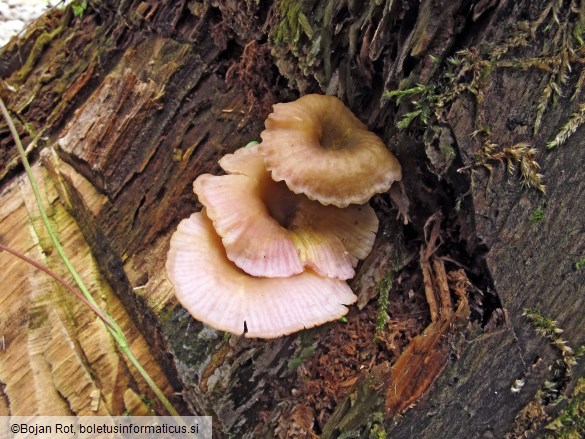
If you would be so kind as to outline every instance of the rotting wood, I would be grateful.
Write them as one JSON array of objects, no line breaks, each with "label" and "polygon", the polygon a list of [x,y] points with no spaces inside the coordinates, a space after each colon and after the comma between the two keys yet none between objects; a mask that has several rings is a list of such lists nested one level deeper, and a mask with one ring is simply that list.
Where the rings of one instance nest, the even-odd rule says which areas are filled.
[{"label": "rotting wood", "polygon": [[[119,415],[129,410],[136,410],[141,405],[127,402],[149,394],[149,390],[136,371],[120,355],[102,322],[84,305],[44,273],[5,252],[0,252],[0,265],[4,268],[0,273],[0,301],[1,307],[0,332],[3,342],[0,354],[0,378],[5,404],[0,414],[11,415]],[[69,255],[85,282],[93,292],[98,303],[114,317],[126,333],[132,350],[168,395],[172,391],[162,371],[153,361],[145,340],[139,333],[118,299],[100,274],[80,230],[62,205],[57,192],[45,169],[37,165],[33,170],[50,213],[51,220],[55,222],[60,240],[70,249],[77,249]],[[0,196],[3,201],[0,208],[0,238],[4,244],[21,251],[62,276],[66,276],[66,270],[53,250],[42,225],[27,178],[22,177],[3,189]]]},{"label": "rotting wood", "polygon": [[[449,437],[500,436],[513,429],[514,417],[550,376],[548,369],[556,355],[521,316],[523,307],[539,305],[561,324],[573,345],[584,341],[579,303],[584,271],[575,271],[575,261],[582,253],[583,184],[579,166],[583,162],[578,133],[561,150],[545,154],[543,146],[571,112],[571,103],[563,97],[543,119],[539,137],[533,138],[547,179],[549,212],[541,229],[524,220],[541,200],[496,166],[490,191],[485,190],[486,175],[475,169],[473,188],[453,167],[473,165],[480,144],[474,139],[476,107],[474,99],[464,92],[448,110],[444,128],[450,130],[456,157],[452,167],[439,177],[430,172],[418,131],[398,134],[394,126],[401,116],[393,104],[379,102],[386,89],[435,78],[441,68],[429,55],[443,58],[461,46],[501,43],[521,20],[538,18],[542,4],[533,2],[456,2],[435,14],[442,4],[430,0],[399,2],[303,2],[303,13],[313,30],[313,40],[302,30],[284,41],[274,42],[274,32],[284,21],[286,2],[266,3],[228,1],[179,3],[154,1],[139,8],[130,2],[99,1],[83,20],[56,14],[22,44],[23,57],[27,59],[37,34],[65,25],[63,32],[51,43],[12,96],[10,106],[32,130],[28,138],[48,127],[41,148],[65,136],[89,109],[82,104],[98,96],[101,85],[128,72],[137,78],[135,85],[154,83],[158,92],[130,119],[123,110],[121,128],[130,138],[119,151],[115,143],[86,145],[72,155],[56,148],[68,165],[56,165],[51,178],[61,179],[64,197],[92,248],[101,270],[148,338],[174,384],[181,387],[191,408],[216,415],[217,432],[247,437],[284,421],[282,406],[304,404],[289,395],[298,384],[287,373],[287,364],[303,336],[265,343],[227,339],[192,320],[184,311],[173,307],[172,290],[162,271],[168,239],[174,225],[197,207],[189,184],[199,172],[215,172],[217,157],[259,137],[261,119],[243,114],[250,104],[241,90],[226,88],[223,74],[240,61],[243,49],[251,40],[266,41],[284,79],[272,68],[266,78],[278,79],[266,87],[286,88],[286,97],[308,91],[324,91],[341,96],[370,127],[378,131],[398,154],[405,171],[404,186],[411,201],[409,239],[421,244],[425,219],[440,207],[461,218],[458,233],[471,254],[470,277],[474,282],[492,276],[495,283],[482,286],[485,297],[508,308],[509,324],[484,333],[477,326],[459,348],[459,360],[449,363],[422,400],[396,424],[386,421],[389,436]],[[483,115],[497,141],[504,144],[530,139],[531,103],[541,89],[541,71],[496,70],[486,81]],[[395,261],[385,258],[393,228],[388,226],[371,258],[364,263],[354,283],[365,303],[372,297],[375,283],[394,267]],[[14,44],[0,55],[0,71],[7,82],[20,65]],[[91,170],[92,154],[109,157],[103,182]],[[372,420],[359,404],[352,428],[358,429]],[[511,383],[525,375],[527,383],[519,394],[510,394]],[[386,195],[376,199],[377,211],[387,220]],[[513,55],[531,55],[534,44],[516,48]],[[4,139],[2,159],[15,156],[8,140]],[[1,177],[5,188],[19,171],[15,168]],[[384,404],[386,389],[376,386],[378,404]],[[462,210],[450,209],[456,197],[462,197]],[[361,391],[364,381],[358,379],[350,394]],[[437,17],[431,28],[425,29],[429,14]],[[315,426],[326,418],[315,412]],[[369,372],[376,373],[378,365],[368,365]],[[98,192],[100,202],[90,202]],[[583,374],[582,363],[574,371]],[[310,412],[302,411],[303,423]],[[317,342],[316,357],[322,353]]]},{"label": "rotting wood", "polygon": [[420,267],[423,274],[425,294],[430,308],[431,324],[419,335],[413,338],[393,366],[388,383],[386,406],[387,416],[392,417],[413,406],[436,380],[447,365],[456,334],[468,324],[470,311],[465,287],[471,285],[467,279],[463,270],[450,276],[459,279],[455,289],[459,300],[454,311],[451,299],[451,290],[443,261],[437,256],[436,252],[439,239],[442,216],[434,214],[430,217],[425,226],[431,229],[426,245],[421,246],[420,255]]},{"label": "rotting wood", "polygon": [[[411,340],[409,344],[393,366],[388,383],[386,406],[388,416],[392,417],[411,407],[426,393],[439,376],[448,363],[450,353],[453,349],[453,342],[458,332],[467,326],[470,312],[466,294],[459,297],[456,310],[452,311],[450,298],[447,294],[448,304],[443,303],[445,297],[441,295],[440,308],[442,312],[422,333]],[[431,255],[433,270],[430,266],[425,269],[433,273],[436,280],[432,286],[435,294],[439,293],[439,289],[445,289],[449,294],[449,287],[446,280],[443,261]],[[429,261],[425,261],[421,264],[430,265]]]}]

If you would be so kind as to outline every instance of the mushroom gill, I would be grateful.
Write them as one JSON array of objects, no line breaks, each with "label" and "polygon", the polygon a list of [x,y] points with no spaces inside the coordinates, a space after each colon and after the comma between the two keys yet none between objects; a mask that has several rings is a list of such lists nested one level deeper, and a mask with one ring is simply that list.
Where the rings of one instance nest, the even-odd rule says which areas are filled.
[{"label": "mushroom gill", "polygon": [[348,310],[346,306],[354,303],[357,299],[345,281],[323,277],[310,270],[285,278],[254,277],[240,269],[227,258],[221,240],[203,211],[192,215],[181,222],[172,237],[166,265],[167,273],[175,288],[175,294],[181,304],[197,319],[216,329],[252,337],[274,338],[332,321],[346,314]]},{"label": "mushroom gill", "polygon": [[256,145],[225,156],[219,161],[223,169],[234,174],[219,176],[203,174],[194,181],[194,190],[205,207],[217,233],[221,236],[228,258],[246,272],[256,276],[275,277],[285,277],[300,273],[305,265],[323,276],[345,279],[353,277],[357,259],[365,257],[371,249],[378,226],[378,219],[370,206],[353,206],[343,209],[332,206],[325,206],[289,191],[285,184],[273,181],[263,166],[263,158]]},{"label": "mushroom gill", "polygon": [[377,215],[367,202],[374,194],[387,191],[393,182],[401,179],[401,167],[379,137],[372,133],[336,97],[307,95],[292,103],[276,104],[261,135],[263,143],[242,148],[221,158],[219,164],[228,175],[217,176],[202,174],[193,182],[193,189],[205,209],[181,222],[172,237],[166,264],[167,273],[175,288],[175,295],[192,316],[214,328],[251,337],[274,338],[340,318],[357,299],[345,281],[354,276],[358,260],[366,257],[372,249],[378,227]]}]

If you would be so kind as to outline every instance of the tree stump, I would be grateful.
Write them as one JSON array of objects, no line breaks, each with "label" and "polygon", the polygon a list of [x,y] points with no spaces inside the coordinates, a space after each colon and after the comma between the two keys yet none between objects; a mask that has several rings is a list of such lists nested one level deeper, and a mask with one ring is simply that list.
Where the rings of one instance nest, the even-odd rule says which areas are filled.
[{"label": "tree stump", "polygon": [[[576,2],[442,1],[328,2],[253,1],[123,2],[95,0],[80,18],[69,9],[48,13],[0,51],[2,94],[24,139],[62,240],[103,306],[124,323],[134,347],[166,392],[182,394],[181,412],[213,415],[216,437],[376,437],[385,433],[395,437],[510,437],[541,432],[568,404],[584,368],[576,354],[585,341],[583,320],[585,239],[582,166],[583,76],[580,35],[584,18]],[[310,92],[336,94],[389,146],[403,164],[403,191],[409,203],[408,225],[397,219],[400,194],[381,194],[372,201],[381,223],[373,253],[360,265],[351,285],[359,298],[359,309],[351,309],[348,319],[268,342],[227,335],[203,326],[178,305],[164,270],[169,239],[179,221],[200,207],[191,189],[192,181],[203,172],[219,173],[217,159],[258,138],[271,105]],[[90,313],[41,274],[1,252],[0,337],[0,414],[99,414],[144,413],[148,391],[116,351],[104,328]],[[0,240],[63,273],[44,236],[6,124],[0,124]],[[382,292],[389,297],[387,316],[374,299]]]}]

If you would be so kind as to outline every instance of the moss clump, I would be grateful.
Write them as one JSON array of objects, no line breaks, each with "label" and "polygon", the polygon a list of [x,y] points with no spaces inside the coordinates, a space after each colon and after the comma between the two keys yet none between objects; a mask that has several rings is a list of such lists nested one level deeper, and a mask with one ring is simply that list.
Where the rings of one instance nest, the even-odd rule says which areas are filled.
[{"label": "moss clump", "polygon": [[[563,331],[555,321],[536,310],[525,309],[523,315],[527,318],[538,333],[549,340],[554,348],[559,352],[561,358],[553,362],[550,368],[551,377],[545,381],[541,389],[537,391],[534,398],[517,414],[513,436],[528,436],[542,428],[545,422],[550,422],[550,417],[547,413],[547,408],[563,401],[562,392],[571,378],[572,370],[578,360],[585,352],[585,345],[573,350],[562,337]],[[583,437],[585,430],[585,378],[581,377],[578,380],[572,396],[566,408],[561,411],[555,420],[546,425],[547,432],[541,437],[552,438],[578,438]]]},{"label": "moss clump", "polygon": [[298,356],[294,357],[288,361],[287,365],[287,369],[289,372],[299,367],[305,360],[310,358],[314,353],[316,349],[312,346],[307,346],[301,350]]},{"label": "moss clump", "polygon": [[547,149],[552,149],[560,146],[565,143],[570,136],[575,133],[578,128],[585,122],[585,104],[580,104],[577,110],[572,115],[559,131],[553,140],[549,141],[547,144]]},{"label": "moss clump", "polygon": [[534,225],[542,221],[545,217],[545,206],[543,205],[538,207],[531,213],[531,214],[529,218],[530,223]]},{"label": "moss clump", "polygon": [[88,1],[86,0],[77,0],[71,3],[71,7],[75,16],[80,18],[84,16],[86,11],[87,11],[88,5]]},{"label": "moss clump", "polygon": [[542,436],[546,438],[581,438],[585,437],[585,378],[581,377],[578,381],[571,397],[566,407],[560,412],[556,418],[545,427],[547,432]]},{"label": "moss clump", "polygon": [[388,435],[384,426],[384,412],[375,412],[372,416],[371,426],[370,426],[368,439],[387,439]]},{"label": "moss clump", "polygon": [[303,11],[303,2],[301,2],[290,0],[283,0],[280,5],[280,12],[281,20],[273,35],[274,42],[278,44],[286,44],[290,42],[298,43],[303,33],[307,35],[311,39],[314,33],[311,25],[307,17]]},{"label": "moss clump", "polygon": [[379,283],[376,288],[378,292],[378,309],[376,321],[376,335],[383,333],[385,330],[388,317],[387,311],[388,305],[389,292],[392,287],[394,276],[392,272],[383,278]]},{"label": "moss clump", "polygon": [[344,438],[362,438],[383,439],[387,437],[384,425],[385,418],[384,405],[385,398],[383,390],[388,378],[389,367],[385,365],[380,365],[373,368],[363,381],[357,383],[357,389],[348,395],[338,406],[335,412],[324,427],[322,432],[321,439]]},{"label": "moss clump", "polygon": [[578,360],[585,352],[585,346],[581,346],[576,349],[571,348],[568,344],[562,337],[563,329],[559,328],[557,322],[535,310],[531,309],[524,309],[523,316],[525,317],[531,322],[537,332],[541,335],[549,339],[552,344],[558,351],[562,357],[562,361],[566,374],[570,375],[572,368],[576,365]]},{"label": "moss clump", "polygon": [[401,89],[387,92],[384,95],[386,99],[395,99],[398,106],[406,99],[412,100],[412,110],[405,113],[395,126],[402,130],[408,128],[414,121],[419,120],[427,131],[432,131],[440,128],[446,110],[462,93],[470,93],[475,97],[477,108],[476,130],[470,135],[482,145],[476,157],[476,166],[480,166],[488,170],[492,174],[494,162],[506,163],[509,174],[514,172],[519,167],[523,185],[529,186],[537,189],[544,193],[546,189],[542,183],[542,176],[539,172],[540,167],[535,159],[536,150],[526,143],[522,142],[508,146],[501,146],[492,142],[490,130],[484,123],[483,112],[484,90],[489,76],[496,65],[495,54],[481,56],[478,50],[465,50],[458,51],[456,56],[448,58],[442,76],[435,82],[427,85],[419,84]]},{"label": "moss clump", "polygon": [[[490,131],[484,116],[484,91],[492,72],[497,69],[510,68],[525,70],[532,69],[540,70],[546,77],[545,84],[537,99],[534,110],[533,135],[538,133],[546,110],[561,97],[566,94],[562,89],[567,87],[572,74],[578,65],[585,64],[583,57],[579,56],[585,46],[585,10],[580,1],[574,0],[567,2],[552,0],[545,2],[537,18],[531,21],[518,23],[508,38],[498,44],[488,44],[458,51],[455,56],[448,58],[440,67],[443,71],[438,79],[428,84],[402,83],[399,90],[386,92],[385,97],[395,99],[399,106],[406,97],[411,101],[410,107],[396,124],[399,129],[405,129],[418,119],[425,129],[442,123],[447,110],[457,97],[464,93],[470,94],[475,100],[477,109],[476,113],[475,130],[471,135],[482,143],[476,164],[492,172],[494,162],[507,162],[509,172],[519,166],[523,184],[545,192],[538,164],[535,159],[536,149],[524,142],[513,145],[499,145],[491,140]],[[580,104],[553,139],[546,144],[549,149],[562,145],[585,121],[585,104]],[[519,58],[505,57],[515,48],[529,45],[537,36],[547,41],[536,56]],[[585,69],[582,70],[574,86],[571,101],[579,95],[585,83]],[[441,59],[432,58],[439,65]]]},{"label": "moss clump", "polygon": [[317,327],[315,327],[302,332],[299,338],[299,344],[292,358],[288,361],[287,366],[287,373],[290,373],[302,365],[304,361],[312,357],[316,349],[313,343],[316,335],[321,330]]},{"label": "moss clump", "polygon": [[13,80],[14,82],[19,83],[23,81],[29,74],[41,56],[45,51],[46,46],[63,32],[64,28],[62,25],[50,32],[44,32],[37,38],[29,55],[23,67],[14,75]]}]

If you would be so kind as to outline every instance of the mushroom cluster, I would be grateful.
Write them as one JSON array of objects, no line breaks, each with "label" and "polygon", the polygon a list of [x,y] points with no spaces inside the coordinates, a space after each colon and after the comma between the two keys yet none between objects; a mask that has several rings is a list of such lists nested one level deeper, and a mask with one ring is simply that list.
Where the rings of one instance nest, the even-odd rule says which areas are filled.
[{"label": "mushroom cluster", "polygon": [[192,186],[204,209],[181,222],[171,239],[166,268],[179,302],[197,319],[217,329],[251,337],[274,338],[337,319],[347,313],[347,306],[358,300],[345,281],[354,276],[357,263],[368,255],[374,243],[379,222],[374,211],[367,203],[374,194],[387,191],[393,182],[401,179],[401,166],[379,137],[372,133],[335,96],[307,95],[294,102],[276,105],[266,121],[260,144],[244,147],[221,158],[219,162],[226,175],[201,174]]}]

